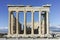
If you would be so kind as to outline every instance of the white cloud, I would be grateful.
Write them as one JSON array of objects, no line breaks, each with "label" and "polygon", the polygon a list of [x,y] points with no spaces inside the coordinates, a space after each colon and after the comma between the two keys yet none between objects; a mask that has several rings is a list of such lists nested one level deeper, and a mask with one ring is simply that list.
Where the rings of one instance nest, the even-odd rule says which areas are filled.
[{"label": "white cloud", "polygon": [[50,25],[50,27],[60,28],[60,25],[53,25],[55,26]]},{"label": "white cloud", "polygon": [[8,29],[8,27],[0,27],[0,30],[4,29]]},{"label": "white cloud", "polygon": [[53,30],[60,30],[59,28],[54,28],[56,29],[50,29]]},{"label": "white cloud", "polygon": [[60,28],[60,25],[57,25],[59,26],[55,26],[58,28]]}]

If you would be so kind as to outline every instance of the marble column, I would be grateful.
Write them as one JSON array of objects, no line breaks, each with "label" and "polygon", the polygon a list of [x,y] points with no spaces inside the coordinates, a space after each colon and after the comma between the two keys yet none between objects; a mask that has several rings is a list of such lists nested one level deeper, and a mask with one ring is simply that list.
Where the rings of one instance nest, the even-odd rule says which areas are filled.
[{"label": "marble column", "polygon": [[32,23],[31,22],[32,28],[32,33],[31,31],[33,37],[34,32],[34,12],[32,11],[31,21]]},{"label": "marble column", "polygon": [[16,12],[16,33],[18,37],[18,12]]},{"label": "marble column", "polygon": [[39,34],[41,37],[41,11],[39,11]]},{"label": "marble column", "polygon": [[26,12],[24,12],[24,35],[26,35]]},{"label": "marble column", "polygon": [[11,13],[10,15],[11,12],[9,10],[9,15],[8,20],[9,18],[8,23],[8,35],[12,34],[11,33],[11,28],[10,30],[11,26]]},{"label": "marble column", "polygon": [[11,14],[11,34],[13,34],[13,11]]},{"label": "marble column", "polygon": [[47,34],[49,34],[49,26],[48,15],[48,13],[50,12],[46,11],[46,24],[47,30]]}]

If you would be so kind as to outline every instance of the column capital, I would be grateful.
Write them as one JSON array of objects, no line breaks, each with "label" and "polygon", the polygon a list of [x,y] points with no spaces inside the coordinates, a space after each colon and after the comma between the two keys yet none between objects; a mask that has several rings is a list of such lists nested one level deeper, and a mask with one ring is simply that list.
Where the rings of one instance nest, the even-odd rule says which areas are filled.
[{"label": "column capital", "polygon": [[39,12],[42,12],[41,8],[40,10],[39,8]]},{"label": "column capital", "polygon": [[18,11],[15,12],[18,13]]},{"label": "column capital", "polygon": [[33,13],[36,12],[32,10],[31,12]]},{"label": "column capital", "polygon": [[7,11],[9,12],[9,16],[10,15],[12,11]]},{"label": "column capital", "polygon": [[13,10],[7,10],[11,12]]},{"label": "column capital", "polygon": [[10,12],[12,11],[7,11]]},{"label": "column capital", "polygon": [[25,14],[27,11],[24,11]]},{"label": "column capital", "polygon": [[48,13],[49,13],[49,11],[45,11]]}]

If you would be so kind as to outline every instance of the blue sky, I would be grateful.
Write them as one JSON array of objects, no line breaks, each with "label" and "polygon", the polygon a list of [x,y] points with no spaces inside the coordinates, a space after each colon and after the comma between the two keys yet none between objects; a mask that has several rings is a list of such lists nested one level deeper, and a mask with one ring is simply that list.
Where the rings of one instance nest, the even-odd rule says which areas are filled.
[{"label": "blue sky", "polygon": [[[49,16],[50,25],[53,26],[57,27],[57,25],[60,29],[60,0],[0,0],[0,30],[2,26],[3,27],[6,28],[4,27],[8,27],[8,5],[7,7],[8,4],[15,5],[28,5],[37,6],[41,6],[45,4],[51,4]],[[2,28],[2,29],[3,29],[4,28]]]}]

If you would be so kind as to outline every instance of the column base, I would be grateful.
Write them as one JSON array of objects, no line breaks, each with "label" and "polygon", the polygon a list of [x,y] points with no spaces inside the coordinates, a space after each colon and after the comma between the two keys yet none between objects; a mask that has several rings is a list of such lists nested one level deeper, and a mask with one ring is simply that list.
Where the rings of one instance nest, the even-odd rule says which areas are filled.
[{"label": "column base", "polygon": [[15,34],[11,35],[12,34],[6,36],[9,37],[19,37]]},{"label": "column base", "polygon": [[49,34],[40,35],[38,34],[31,35],[33,34],[26,34],[28,35],[24,34],[15,34],[11,35],[12,34],[6,36],[9,37],[25,37],[29,38],[27,37],[31,38],[30,37],[34,38],[39,37],[43,38],[44,37],[53,37]]}]

